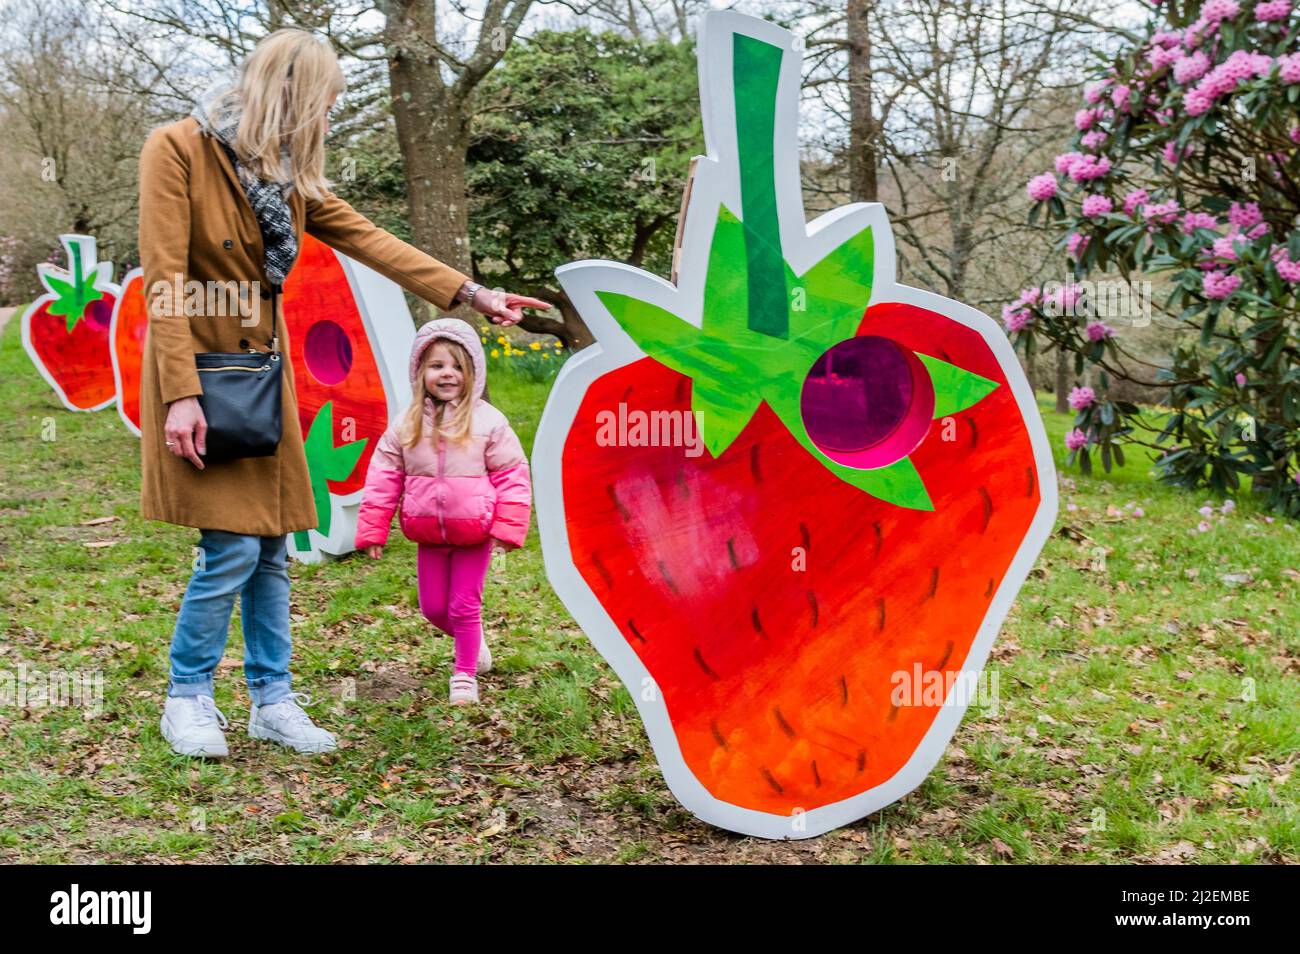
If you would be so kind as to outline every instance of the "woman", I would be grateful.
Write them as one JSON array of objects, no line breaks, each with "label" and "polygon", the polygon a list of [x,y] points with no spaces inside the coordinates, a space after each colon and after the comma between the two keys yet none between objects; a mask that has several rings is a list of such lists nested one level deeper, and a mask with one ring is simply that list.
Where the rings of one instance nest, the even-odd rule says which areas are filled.
[{"label": "woman", "polygon": [[[323,175],[323,143],[329,110],[346,82],[331,48],[305,31],[284,28],[263,39],[242,65],[237,83],[208,95],[191,116],[152,131],[141,153],[139,245],[150,312],[142,379],[142,516],[201,529],[200,551],[180,609],[171,644],[168,695],[160,725],[163,735],[180,755],[226,756],[225,718],[213,702],[213,676],[224,650],[235,599],[240,596],[245,644],[245,675],[251,695],[249,734],[309,753],[333,750],[335,736],[315,725],[299,704],[310,701],[292,690],[286,534],[317,526],[290,365],[283,364],[282,436],[275,456],[204,463],[207,423],[197,397],[203,392],[194,354],[271,349],[273,337],[287,351],[286,332],[274,289],[284,284],[304,231],[445,310],[462,301],[501,325],[517,323],[524,307],[549,308],[543,301],[487,289],[378,227],[329,190]],[[191,280],[218,289],[238,288],[242,315],[189,315],[181,292]],[[206,301],[228,301],[228,294],[206,295]]]}]

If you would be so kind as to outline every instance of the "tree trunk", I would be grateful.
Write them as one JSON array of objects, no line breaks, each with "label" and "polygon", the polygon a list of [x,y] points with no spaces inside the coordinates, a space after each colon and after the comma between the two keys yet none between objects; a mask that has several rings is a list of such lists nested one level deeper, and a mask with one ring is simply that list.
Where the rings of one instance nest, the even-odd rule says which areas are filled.
[{"label": "tree trunk", "polygon": [[878,198],[877,167],[877,131],[872,109],[872,93],[871,44],[868,27],[875,0],[847,0],[848,84],[850,107],[849,170],[849,188],[851,201],[874,201]]},{"label": "tree trunk", "polygon": [[1058,414],[1068,414],[1070,410],[1068,403],[1068,394],[1069,366],[1070,354],[1063,349],[1058,348],[1055,378],[1055,409]]},{"label": "tree trunk", "polygon": [[437,37],[435,4],[422,0],[399,0],[391,4],[386,26],[391,52],[388,62],[395,130],[402,158],[410,216],[412,243],[445,263],[470,274],[465,175],[465,160],[468,141],[467,105],[458,101],[444,81],[436,52],[421,44],[420,36]]}]

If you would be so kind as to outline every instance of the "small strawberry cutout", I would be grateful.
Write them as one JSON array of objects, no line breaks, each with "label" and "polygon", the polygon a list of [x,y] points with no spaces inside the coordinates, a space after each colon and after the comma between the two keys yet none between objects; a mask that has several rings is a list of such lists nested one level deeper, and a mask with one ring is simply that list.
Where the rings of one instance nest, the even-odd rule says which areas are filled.
[{"label": "small strawberry cutout", "polygon": [[109,345],[109,325],[118,290],[112,282],[112,263],[96,261],[96,241],[90,236],[67,234],[59,236],[70,267],[66,270],[43,262],[36,267],[46,293],[35,300],[22,316],[21,332],[24,348],[46,381],[52,386],[63,405],[73,411],[97,411],[114,402],[115,392]]}]

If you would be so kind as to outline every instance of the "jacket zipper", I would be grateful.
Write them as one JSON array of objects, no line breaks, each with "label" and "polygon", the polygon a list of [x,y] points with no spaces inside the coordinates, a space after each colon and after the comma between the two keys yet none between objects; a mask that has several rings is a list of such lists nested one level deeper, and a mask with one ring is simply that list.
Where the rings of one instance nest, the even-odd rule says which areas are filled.
[{"label": "jacket zipper", "polygon": [[444,544],[447,540],[444,517],[445,511],[445,440],[439,435],[438,491],[437,499],[438,503],[438,518],[441,536]]}]

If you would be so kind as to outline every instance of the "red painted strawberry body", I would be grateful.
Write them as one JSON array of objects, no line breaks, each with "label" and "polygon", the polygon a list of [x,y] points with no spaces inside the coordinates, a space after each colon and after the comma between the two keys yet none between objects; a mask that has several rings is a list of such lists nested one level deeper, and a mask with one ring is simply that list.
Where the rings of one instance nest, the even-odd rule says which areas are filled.
[{"label": "red painted strawberry body", "polygon": [[95,240],[89,236],[65,235],[59,237],[65,248],[70,267],[66,270],[42,263],[37,270],[47,292],[33,302],[22,317],[22,339],[30,358],[67,408],[76,411],[96,411],[114,402],[115,393],[108,332],[118,288],[111,282],[112,263],[96,261]]},{"label": "red painted strawberry body", "polygon": [[[785,816],[839,802],[888,781],[908,763],[940,709],[891,704],[896,672],[959,672],[1041,500],[1028,429],[1010,389],[1004,386],[969,410],[936,421],[915,459],[921,473],[937,475],[928,484],[935,510],[907,510],[863,494],[818,466],[765,407],[720,458],[686,456],[682,447],[608,447],[597,440],[599,412],[625,403],[628,412],[690,412],[689,380],[647,358],[599,377],[586,392],[563,450],[568,543],[577,569],[659,688],[686,765],[710,794],[737,806]],[[1005,377],[980,335],[941,316],[906,304],[881,304],[870,309],[858,333],[892,336],[908,347],[925,347],[1004,385]]]}]

